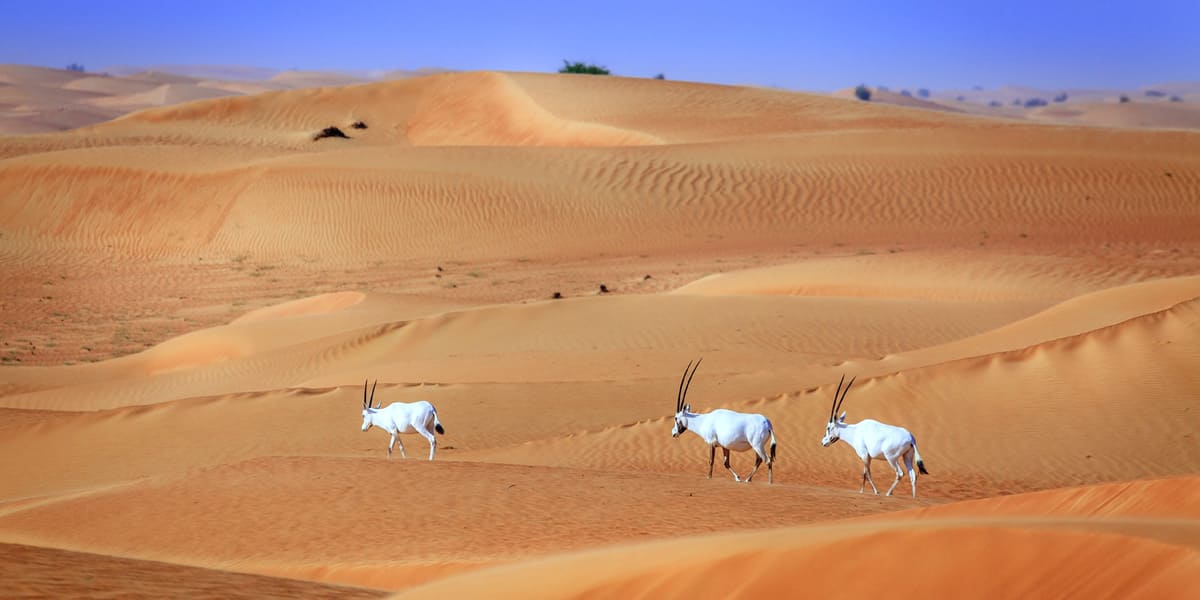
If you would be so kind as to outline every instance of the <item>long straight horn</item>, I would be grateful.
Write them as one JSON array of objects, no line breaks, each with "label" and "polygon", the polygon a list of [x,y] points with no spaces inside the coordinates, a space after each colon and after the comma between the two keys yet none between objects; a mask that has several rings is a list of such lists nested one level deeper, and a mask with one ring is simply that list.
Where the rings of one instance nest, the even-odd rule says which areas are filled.
[{"label": "long straight horn", "polygon": [[677,414],[682,409],[683,403],[683,390],[688,371],[692,367],[692,363],[691,360],[685,369],[680,381],[679,388],[677,391],[677,401],[676,410]]},{"label": "long straight horn", "polygon": [[697,360],[695,365],[692,369],[691,373],[688,377],[687,383],[683,390],[680,400],[680,404],[679,409],[682,410],[686,404],[685,402],[688,389],[690,386],[691,381],[699,365],[702,361],[702,358]]},{"label": "long straight horn", "polygon": [[831,411],[830,415],[829,420],[832,421],[836,412],[837,407],[842,385],[843,385],[845,378],[844,373],[843,373],[837,389],[835,392],[835,396],[833,401],[831,404]]},{"label": "long straight horn", "polygon": [[[375,391],[375,387],[377,386],[377,379],[372,386],[371,390],[370,401],[367,403],[369,408],[373,402],[374,395]],[[379,406],[375,406],[371,408],[379,408]],[[365,384],[364,386],[364,393],[365,391]]]},{"label": "long straight horn", "polygon": [[363,396],[362,403],[362,408],[365,409],[367,408],[367,387],[368,381],[364,380]]},{"label": "long straight horn", "polygon": [[841,409],[842,404],[850,388],[853,384],[856,378],[856,376],[851,379],[837,404],[837,405],[834,411],[835,417],[837,412]]}]

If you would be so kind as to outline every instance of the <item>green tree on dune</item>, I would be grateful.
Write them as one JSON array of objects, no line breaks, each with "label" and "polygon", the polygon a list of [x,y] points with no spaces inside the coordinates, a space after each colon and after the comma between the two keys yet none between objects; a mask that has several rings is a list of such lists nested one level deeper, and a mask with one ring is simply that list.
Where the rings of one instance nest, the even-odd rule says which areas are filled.
[{"label": "green tree on dune", "polygon": [[561,73],[586,74],[599,75],[611,75],[610,71],[604,67],[588,63],[578,61],[572,62],[563,59],[564,66],[557,71]]}]

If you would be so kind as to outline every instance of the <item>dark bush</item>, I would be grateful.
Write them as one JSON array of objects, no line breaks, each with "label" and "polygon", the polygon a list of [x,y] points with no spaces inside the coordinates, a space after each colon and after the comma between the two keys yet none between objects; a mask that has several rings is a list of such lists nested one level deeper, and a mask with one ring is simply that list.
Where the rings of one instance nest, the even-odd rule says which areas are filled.
[{"label": "dark bush", "polygon": [[356,121],[349,126],[354,129],[367,129],[368,127],[366,123],[360,120],[361,121]]},{"label": "dark bush", "polygon": [[1174,95],[1169,98],[1170,103],[1171,102],[1182,102],[1182,98],[1176,95]]},{"label": "dark bush", "polygon": [[655,78],[653,79],[660,80],[664,80],[666,79],[665,74],[661,73],[659,73],[653,77]]},{"label": "dark bush", "polygon": [[1068,97],[1068,94],[1064,92],[1057,95],[1052,100],[1057,103],[1061,103],[1066,101]]},{"label": "dark bush", "polygon": [[856,86],[854,93],[856,98],[863,101],[870,101],[871,95],[871,91],[863,84],[859,84],[861,85]]},{"label": "dark bush", "polygon": [[996,100],[992,100],[994,101],[990,101],[988,105],[992,107],[998,107],[1002,106],[1002,103]]},{"label": "dark bush", "polygon": [[910,91],[906,89],[900,92],[901,95],[905,97],[912,97],[912,95]]},{"label": "dark bush", "polygon": [[1027,108],[1037,107],[1041,106],[1045,106],[1049,103],[1045,100],[1040,98],[1033,98],[1025,101],[1023,105]]},{"label": "dark bush", "polygon": [[966,101],[966,97],[962,95],[960,95],[956,97],[956,100],[959,102],[964,102]]},{"label": "dark bush", "polygon": [[80,73],[85,72],[85,67],[77,63],[71,63],[65,67],[65,70],[73,72],[78,72]]},{"label": "dark bush", "polygon": [[557,71],[560,73],[584,74],[601,75],[611,75],[610,71],[604,67],[577,61],[575,62],[570,62],[564,59],[564,66]]},{"label": "dark bush", "polygon": [[338,128],[331,126],[332,127],[327,127],[313,136],[313,142],[324,138],[338,138],[351,139],[345,133]]},{"label": "dark bush", "polygon": [[930,98],[930,91],[925,88],[921,88],[917,90],[917,95],[922,98]]},{"label": "dark bush", "polygon": [[1130,102],[1130,100],[1128,96],[1124,94],[1121,94],[1119,98],[1119,102],[1122,103],[1126,103]]}]

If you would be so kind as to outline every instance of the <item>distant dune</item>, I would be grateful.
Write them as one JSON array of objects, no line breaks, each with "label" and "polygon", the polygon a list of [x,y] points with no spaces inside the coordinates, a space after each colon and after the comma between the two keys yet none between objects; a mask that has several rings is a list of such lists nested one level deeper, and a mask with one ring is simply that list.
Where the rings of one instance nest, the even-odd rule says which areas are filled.
[{"label": "distant dune", "polygon": [[[928,109],[961,112],[982,116],[1032,120],[1052,123],[1127,128],[1164,128],[1197,129],[1200,125],[1196,116],[1200,107],[1200,86],[1194,83],[1168,83],[1135,90],[1043,90],[1022,86],[1009,86],[988,90],[983,89],[934,91],[926,98],[871,87],[873,102]],[[833,93],[834,97],[854,98],[854,88],[846,88]]]},{"label": "distant dune", "polygon": [[0,135],[20,135],[68,130],[109,120],[131,111],[224,96],[254,94],[276,90],[346,85],[404,78],[438,72],[438,69],[368,73],[317,72],[230,66],[161,65],[146,67],[115,66],[93,73],[15,65],[0,65]]},{"label": "distant dune", "polygon": [[[28,67],[0,67],[0,107],[9,131],[0,148],[0,596],[511,597],[532,598],[789,596],[1185,598],[1200,582],[1200,237],[1200,140],[1188,102],[1072,102],[975,114],[974,100],[879,95],[874,102],[769,89],[629,78],[525,73],[274,73],[266,80],[161,71],[108,77]],[[737,483],[719,463],[708,480],[708,447],[692,433],[670,436],[681,367],[704,357],[686,398],[695,411],[728,408],[767,415],[779,440],[774,482]],[[930,472],[892,498],[860,493],[862,464],[846,444],[819,445],[841,376],[857,378],[844,406],[850,422],[871,418],[908,427]],[[401,434],[408,460],[386,458],[387,433],[361,430],[364,382],[375,383],[379,401],[432,401],[445,428],[430,463],[424,438]],[[873,479],[885,490],[895,477],[886,462],[873,462]],[[730,466],[743,476],[754,466],[750,454],[734,453]],[[313,138],[329,126],[347,137]]]}]

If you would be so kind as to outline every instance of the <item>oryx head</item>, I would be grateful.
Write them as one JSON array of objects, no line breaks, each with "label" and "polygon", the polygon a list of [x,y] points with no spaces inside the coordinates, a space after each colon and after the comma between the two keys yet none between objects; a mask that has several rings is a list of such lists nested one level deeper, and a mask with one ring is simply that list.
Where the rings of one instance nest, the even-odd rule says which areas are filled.
[{"label": "oryx head", "polygon": [[364,386],[362,406],[363,421],[362,426],[362,431],[366,432],[370,429],[373,423],[372,417],[376,410],[381,407],[381,403],[376,406],[372,406],[376,382],[371,388],[370,398],[368,400],[367,391],[367,381],[364,381]]},{"label": "oryx head", "polygon": [[843,392],[842,389],[842,384],[845,380],[843,373],[837,389],[827,425],[825,435],[822,441],[822,446],[828,446],[836,442],[840,439],[840,426],[844,424],[846,413],[842,412],[840,417],[836,417],[838,411],[856,377],[852,378]]},{"label": "oryx head", "polygon": [[[677,437],[687,430],[687,424],[686,413],[690,412],[690,405],[685,402],[688,387],[690,387],[691,380],[702,359],[695,362],[695,368],[691,363],[686,367],[677,392],[677,402],[672,437]],[[691,372],[689,376],[689,368]]]}]

